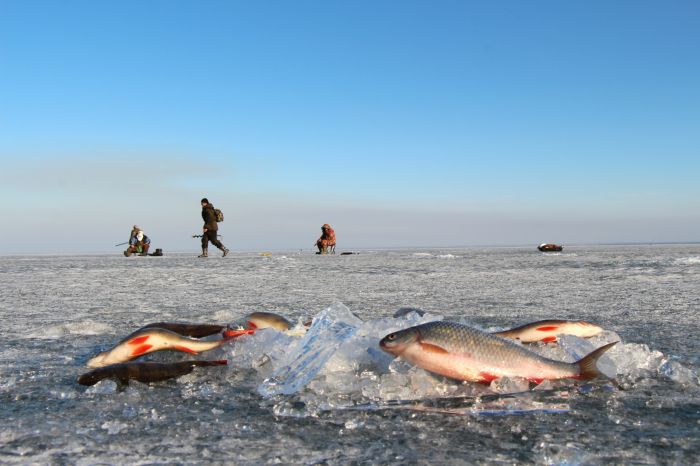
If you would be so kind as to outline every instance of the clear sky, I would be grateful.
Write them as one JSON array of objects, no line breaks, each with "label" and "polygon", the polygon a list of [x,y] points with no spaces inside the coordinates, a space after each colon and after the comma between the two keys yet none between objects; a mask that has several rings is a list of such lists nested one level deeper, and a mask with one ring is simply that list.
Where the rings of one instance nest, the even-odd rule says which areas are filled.
[{"label": "clear sky", "polygon": [[0,1],[0,6],[0,254],[117,251],[112,245],[127,239],[131,224],[139,224],[164,251],[197,250],[192,234],[202,232],[199,199],[206,196],[227,215],[221,229],[226,245],[235,250],[310,249],[324,222],[335,226],[341,249],[402,246],[527,245],[547,241],[562,243],[700,241],[700,2],[694,1],[293,1]]}]

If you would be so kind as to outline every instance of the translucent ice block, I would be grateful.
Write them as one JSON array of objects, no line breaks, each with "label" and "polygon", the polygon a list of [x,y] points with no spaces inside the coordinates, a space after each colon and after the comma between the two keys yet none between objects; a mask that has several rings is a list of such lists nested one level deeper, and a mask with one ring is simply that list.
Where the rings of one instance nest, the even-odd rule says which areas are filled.
[{"label": "translucent ice block", "polygon": [[343,343],[353,336],[362,323],[360,319],[353,315],[347,307],[339,303],[335,303],[317,315],[313,320],[312,325],[302,340],[273,374],[270,378],[264,380],[258,387],[258,391],[264,398],[280,394],[294,394],[306,386],[317,374]]}]

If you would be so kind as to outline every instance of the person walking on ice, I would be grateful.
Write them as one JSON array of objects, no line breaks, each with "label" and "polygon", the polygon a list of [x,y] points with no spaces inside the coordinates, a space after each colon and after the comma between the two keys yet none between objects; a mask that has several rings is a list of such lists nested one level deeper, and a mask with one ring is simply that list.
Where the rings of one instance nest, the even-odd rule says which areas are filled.
[{"label": "person walking on ice", "polygon": [[222,257],[226,257],[230,251],[217,239],[218,229],[218,222],[223,220],[223,215],[220,210],[214,208],[212,204],[211,205],[206,197],[201,200],[202,212],[202,217],[204,221],[203,231],[201,245],[202,243],[202,254],[197,257],[208,257],[208,244],[211,240],[211,243],[223,252]]}]

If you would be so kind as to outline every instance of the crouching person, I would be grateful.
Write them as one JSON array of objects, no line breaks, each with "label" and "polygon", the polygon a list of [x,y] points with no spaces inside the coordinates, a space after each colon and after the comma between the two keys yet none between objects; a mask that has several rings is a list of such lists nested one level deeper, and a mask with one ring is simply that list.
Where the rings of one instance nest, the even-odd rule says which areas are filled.
[{"label": "crouching person", "polygon": [[316,245],[318,249],[317,254],[326,254],[330,252],[334,253],[335,251],[336,239],[334,230],[330,226],[329,224],[325,224],[321,227],[322,233],[321,237],[317,240]]},{"label": "crouching person", "polygon": [[134,254],[138,254],[141,256],[147,256],[151,241],[149,237],[135,224],[130,235],[129,244],[128,249],[124,251],[124,255],[128,257]]}]

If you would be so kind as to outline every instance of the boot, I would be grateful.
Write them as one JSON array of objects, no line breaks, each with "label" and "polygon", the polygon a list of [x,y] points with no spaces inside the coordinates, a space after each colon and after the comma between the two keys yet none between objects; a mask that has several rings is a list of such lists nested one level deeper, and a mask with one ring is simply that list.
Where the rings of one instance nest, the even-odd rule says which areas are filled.
[{"label": "boot", "polygon": [[150,245],[148,244],[144,244],[142,248],[142,252],[138,255],[143,256],[147,256],[148,254],[148,250]]},{"label": "boot", "polygon": [[202,254],[197,257],[204,258],[208,257],[208,249],[206,248],[202,248]]},{"label": "boot", "polygon": [[229,253],[229,249],[224,246],[222,246],[222,250],[223,252],[222,257],[226,257]]}]

